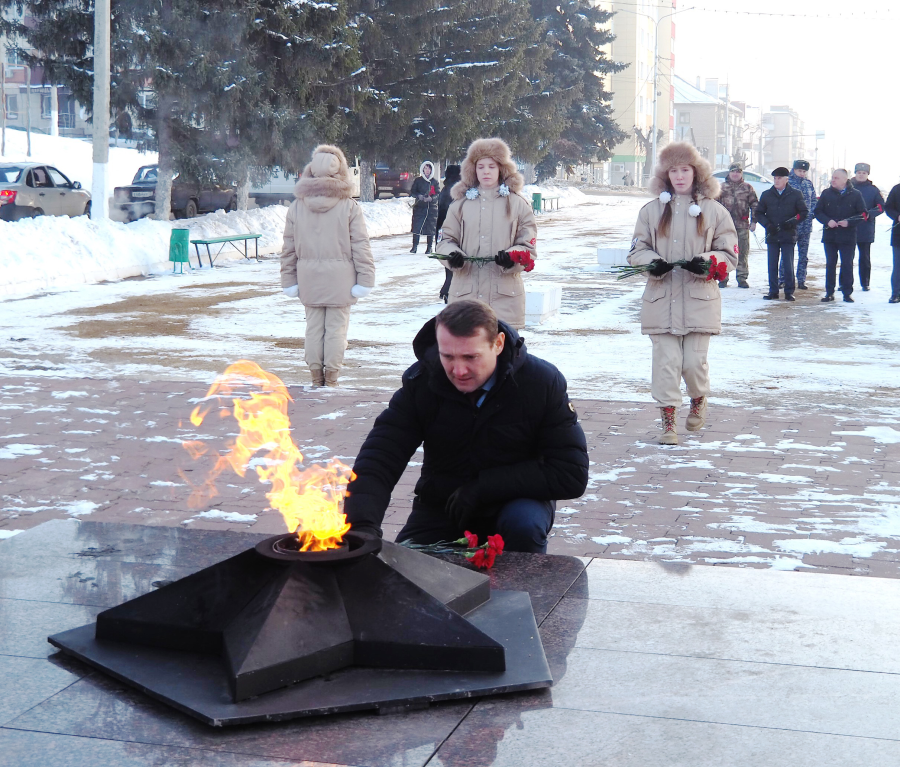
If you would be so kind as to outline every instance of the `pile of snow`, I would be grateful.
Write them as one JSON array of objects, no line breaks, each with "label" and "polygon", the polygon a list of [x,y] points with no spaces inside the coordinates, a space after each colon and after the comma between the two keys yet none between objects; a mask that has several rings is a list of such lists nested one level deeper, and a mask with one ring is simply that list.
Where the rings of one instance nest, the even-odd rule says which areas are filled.
[{"label": "pile of snow", "polygon": [[[86,140],[32,133],[31,140],[31,157],[27,156],[27,134],[23,131],[6,129],[6,151],[1,157],[3,162],[25,161],[42,163],[55,167],[72,181],[79,181],[85,189],[90,190],[93,166],[92,143]],[[139,167],[157,162],[157,152],[143,153],[133,149],[109,147],[109,179],[111,188],[130,184]]]},{"label": "pile of snow", "polygon": [[[192,220],[164,222],[146,219],[129,224],[110,221],[97,222],[85,218],[47,217],[0,223],[0,296],[18,295],[168,271],[172,268],[168,256],[172,228],[189,228],[191,239],[206,239],[236,234],[257,233],[262,235],[258,243],[260,255],[280,253],[287,208],[280,205],[246,211],[217,211]],[[92,144],[84,140],[33,134],[31,160],[51,165],[89,189],[92,170]],[[370,238],[402,234],[410,231],[411,211],[408,197],[361,204]],[[110,187],[129,184],[139,166],[156,162],[157,154],[110,147]],[[528,185],[522,192],[529,200],[534,192],[560,197],[560,208],[579,204],[590,199],[577,188]],[[23,131],[8,130],[5,161],[26,160],[26,136]],[[216,263],[243,258],[232,246],[225,246]],[[192,264],[197,264],[192,245]]]}]

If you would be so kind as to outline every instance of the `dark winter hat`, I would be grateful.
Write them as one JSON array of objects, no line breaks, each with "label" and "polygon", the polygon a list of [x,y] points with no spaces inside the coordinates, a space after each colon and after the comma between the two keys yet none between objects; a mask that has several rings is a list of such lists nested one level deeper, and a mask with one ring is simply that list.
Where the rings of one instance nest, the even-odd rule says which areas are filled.
[{"label": "dark winter hat", "polygon": [[808,171],[810,167],[809,162],[804,160],[795,160],[793,164],[793,169],[796,169]]},{"label": "dark winter hat", "polygon": [[737,162],[733,162],[729,167],[729,172],[736,171],[742,172],[743,170],[741,163]]},{"label": "dark winter hat", "polygon": [[450,182],[451,180],[455,183],[461,176],[461,166],[456,164],[446,165],[445,174],[445,181]]},{"label": "dark winter hat", "polygon": [[772,176],[777,177],[781,176],[786,177],[790,175],[790,171],[785,167],[782,166],[777,168],[772,171]]},{"label": "dark winter hat", "polygon": [[858,172],[862,171],[863,172],[870,173],[870,165],[866,163],[857,163],[854,168],[854,172]]}]

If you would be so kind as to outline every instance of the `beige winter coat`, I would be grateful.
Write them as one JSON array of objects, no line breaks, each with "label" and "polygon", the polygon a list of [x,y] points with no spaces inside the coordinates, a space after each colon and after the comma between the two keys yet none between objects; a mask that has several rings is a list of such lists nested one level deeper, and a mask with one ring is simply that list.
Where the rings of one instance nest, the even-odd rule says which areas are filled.
[{"label": "beige winter coat", "polygon": [[287,213],[281,259],[281,283],[284,288],[298,285],[300,301],[306,306],[335,307],[352,305],[358,301],[350,293],[355,284],[371,288],[375,283],[375,269],[362,210],[352,198],[349,170],[343,154],[337,147],[321,146],[315,150],[312,161],[305,169],[295,188],[295,199]]},{"label": "beige winter coat", "polygon": [[[665,206],[658,198],[644,206],[640,211],[628,260],[631,265],[645,265],[658,258],[671,262],[702,255],[707,258],[712,253],[720,263],[724,259],[730,272],[737,267],[738,247],[737,235],[731,215],[722,205],[704,196],[699,199],[705,226],[705,234],[697,233],[696,220],[687,213],[692,199],[687,195],[675,195],[669,204],[673,212],[668,237],[657,237],[657,227]],[[676,267],[661,278],[648,275],[641,308],[642,334],[670,333],[676,335],[685,335],[692,332],[715,334],[721,333],[721,295],[717,282]]]},{"label": "beige winter coat", "polygon": [[[506,197],[499,195],[496,190],[485,192],[480,189],[477,199],[466,199],[464,183],[460,181],[451,192],[455,201],[451,204],[442,228],[442,239],[435,252],[447,256],[456,250],[468,256],[492,257],[502,250],[528,250],[535,258],[537,229],[531,206],[522,196],[513,191]],[[518,264],[509,269],[504,269],[492,262],[481,266],[467,262],[461,269],[454,269],[449,300],[478,299],[488,303],[501,319],[518,330],[525,326],[525,288],[521,273],[524,269]]]}]

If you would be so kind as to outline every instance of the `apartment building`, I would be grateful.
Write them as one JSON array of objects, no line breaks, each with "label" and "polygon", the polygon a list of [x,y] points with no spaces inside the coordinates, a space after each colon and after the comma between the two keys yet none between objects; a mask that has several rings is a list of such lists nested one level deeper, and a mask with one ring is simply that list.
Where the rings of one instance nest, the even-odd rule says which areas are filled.
[{"label": "apartment building", "polygon": [[671,140],[674,128],[674,87],[675,23],[669,16],[674,10],[674,1],[634,0],[624,2],[600,1],[597,6],[615,13],[611,21],[611,30],[616,39],[607,48],[607,54],[611,60],[628,64],[627,68],[610,76],[613,118],[629,136],[615,148],[604,173],[607,183],[622,184],[627,173],[638,185],[646,183],[653,169],[648,167],[653,127],[654,52],[658,43],[659,66],[658,75],[657,127],[662,133],[657,146],[662,147]]}]

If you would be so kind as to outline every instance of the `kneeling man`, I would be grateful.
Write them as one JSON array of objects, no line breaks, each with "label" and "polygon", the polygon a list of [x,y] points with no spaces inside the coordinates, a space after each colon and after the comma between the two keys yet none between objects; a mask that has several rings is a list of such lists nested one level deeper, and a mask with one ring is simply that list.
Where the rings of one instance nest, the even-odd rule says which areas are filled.
[{"label": "kneeling man", "polygon": [[401,389],[394,394],[388,408],[377,418],[357,457],[344,510],[354,530],[378,534],[394,488],[416,450],[423,445],[424,457],[411,514],[396,540],[426,543],[459,539],[467,529],[480,535],[501,534],[507,550],[544,553],[554,518],[556,500],[580,498],[588,481],[588,459],[585,437],[567,395],[565,378],[553,365],[528,354],[521,338],[486,303],[465,300],[452,303],[422,328],[412,343],[418,361],[403,374]]}]

